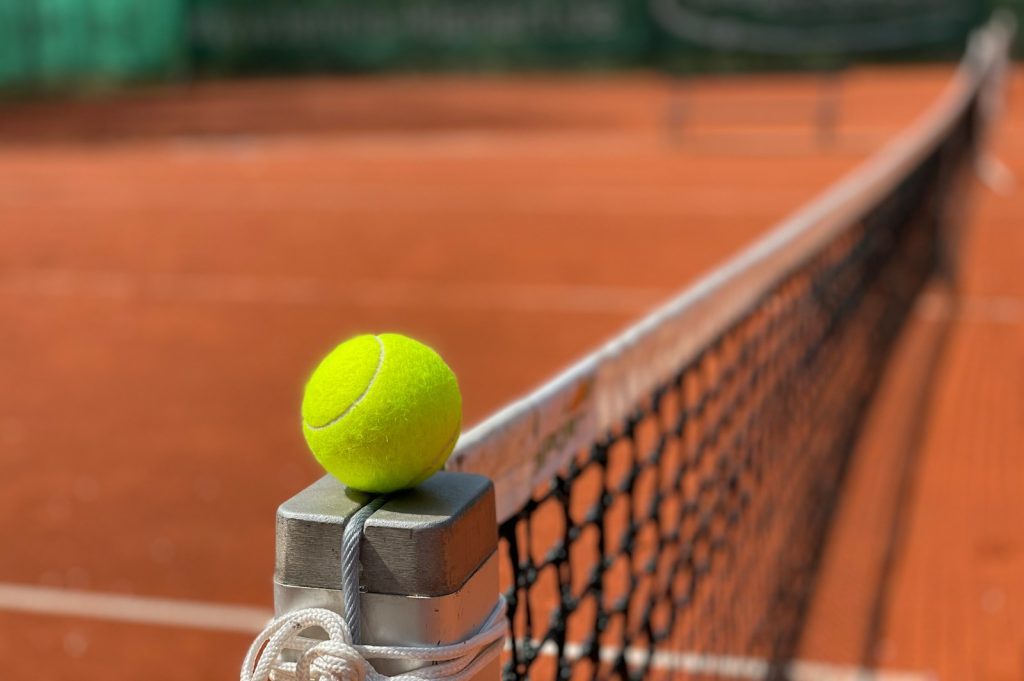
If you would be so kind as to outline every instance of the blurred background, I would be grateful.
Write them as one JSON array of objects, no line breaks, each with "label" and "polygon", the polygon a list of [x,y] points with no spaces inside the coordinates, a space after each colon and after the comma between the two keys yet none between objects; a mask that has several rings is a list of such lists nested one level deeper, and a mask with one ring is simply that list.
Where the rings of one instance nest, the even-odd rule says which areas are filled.
[{"label": "blurred background", "polygon": [[464,72],[555,69],[663,68],[694,69],[806,67],[810,65],[839,65],[852,60],[901,60],[958,56],[967,30],[997,6],[1016,7],[1020,0],[859,0],[855,2],[660,0],[633,3],[626,0],[539,0],[470,2],[461,0],[298,0],[155,0],[145,3],[128,0],[5,0],[0,7],[0,86],[8,93],[85,93],[132,84],[173,83],[205,78],[295,73],[366,73],[453,70]]},{"label": "blurred background", "polygon": [[[436,346],[459,376],[470,426],[549,376],[733,254],[881,147],[927,108],[949,80],[971,31],[996,8],[1024,9],[1019,0],[0,0],[0,543],[0,651],[5,679],[230,679],[271,609],[275,508],[321,474],[302,442],[298,411],[303,382],[323,353],[356,333],[399,331]],[[988,177],[1005,193],[983,193],[962,248],[968,313],[935,389],[913,502],[900,472],[882,468],[862,498],[877,511],[906,501],[918,537],[896,558],[884,558],[883,526],[847,521],[848,552],[816,614],[806,656],[838,666],[874,661],[951,680],[1024,678],[1024,513],[1020,507],[1024,281],[1018,272],[1024,204],[1012,191],[1012,172],[1024,166],[1024,133],[1011,106]],[[896,604],[879,610],[879,592]]]}]

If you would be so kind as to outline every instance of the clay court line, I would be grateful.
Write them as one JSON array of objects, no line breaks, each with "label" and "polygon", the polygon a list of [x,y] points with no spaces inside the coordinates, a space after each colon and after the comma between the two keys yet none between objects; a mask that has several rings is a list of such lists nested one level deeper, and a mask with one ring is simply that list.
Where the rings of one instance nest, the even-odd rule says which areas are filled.
[{"label": "clay court line", "polygon": [[957,302],[955,307],[947,295],[939,293],[927,293],[919,300],[916,311],[918,316],[928,321],[943,321],[953,316],[957,322],[972,323],[1004,324],[1013,325],[1024,323],[1024,299],[1013,296],[963,296]]},{"label": "clay court line", "polygon": [[[82,299],[139,300],[158,302],[190,302],[220,304],[349,305],[361,307],[400,307],[501,310],[590,314],[633,314],[644,311],[664,300],[673,292],[667,288],[603,285],[412,282],[396,280],[356,280],[342,287],[319,279],[302,277],[167,273],[133,273],[113,271],[89,271],[65,269],[12,269],[0,272],[0,294],[30,297]],[[961,298],[955,313],[958,321],[1003,324],[1024,324],[1024,298],[1012,296],[966,296]],[[917,314],[925,320],[942,320],[955,312],[949,301],[943,294],[924,294],[917,307]]]},{"label": "clay court line", "polygon": [[314,278],[276,276],[262,277],[241,275],[107,272],[54,269],[19,269],[0,271],[0,295],[71,299],[104,299],[126,301],[307,305],[344,304],[362,307],[400,307],[501,310],[598,314],[637,314],[664,299],[671,291],[659,288],[587,285],[417,282],[392,280],[357,280],[342,286]]},{"label": "clay court line", "polygon": [[[712,675],[718,678],[740,681],[767,679],[772,668],[767,661],[756,658],[687,652],[659,652],[654,654],[650,666],[656,669],[691,674]],[[796,681],[935,681],[935,676],[924,672],[875,670],[859,667],[797,660],[788,665],[786,678]],[[646,658],[646,651],[640,648],[626,648],[625,658],[628,664],[637,667],[643,666]],[[563,653],[570,662],[584,657],[583,645],[570,643],[563,648]],[[606,646],[600,649],[599,655],[602,661],[611,663],[617,660],[622,649]],[[541,647],[540,654],[549,657],[558,656],[558,650],[554,643],[548,642]],[[510,647],[506,641],[506,651]]]},{"label": "clay court line", "polygon": [[[498,212],[507,220],[510,216],[580,217],[585,216],[608,217],[659,218],[672,221],[654,227],[676,231],[708,229],[701,220],[712,218],[751,218],[765,223],[765,215],[783,216],[789,208],[802,202],[807,193],[780,189],[744,192],[743,202],[736,203],[733,193],[709,187],[683,188],[672,187],[635,189],[612,185],[570,186],[553,189],[547,185],[540,194],[534,185],[512,186],[505,182],[502,194],[477,194],[470,203],[453,199],[467,191],[452,192],[450,182],[424,188],[424,182],[412,186],[347,183],[346,189],[339,189],[336,182],[307,182],[284,193],[249,191],[242,203],[232,186],[227,193],[202,193],[189,197],[190,210],[197,212],[224,212],[234,217],[242,213],[294,213],[296,203],[306,212],[413,216],[438,215],[449,218],[437,223],[437,230],[456,234],[469,230],[476,233]],[[123,208],[124,195],[95,193],[85,195],[45,197],[45,210],[50,213],[66,213],[67,220],[77,220],[84,206],[89,210]],[[174,185],[175,191],[146,190],[146,210],[171,211],[179,205],[181,186]],[[42,197],[27,195],[21,187],[0,187],[0,200],[37,210]],[[482,221],[469,223],[451,219],[457,217],[480,217]]]},{"label": "clay court line", "polygon": [[[0,583],[0,611],[147,625],[177,627],[199,630],[255,634],[260,632],[273,615],[269,610],[246,606],[140,596],[133,596]],[[765,678],[769,666],[764,661],[750,658],[711,655],[692,653],[657,653],[652,661],[653,667],[675,671],[715,673],[724,678],[747,680]],[[900,672],[881,672],[821,663],[800,661],[790,665],[791,677],[796,681],[931,681],[933,677],[925,674]],[[631,664],[641,664],[644,658],[643,650],[627,649],[626,657]],[[582,657],[582,646],[569,643],[564,653],[571,659]],[[618,649],[607,647],[600,650],[602,660],[613,660],[620,654]],[[555,646],[547,645],[542,648],[542,654],[553,655],[556,651]]]},{"label": "clay court line", "polygon": [[112,594],[0,583],[0,611],[29,613],[50,616],[75,617],[87,619],[195,629],[245,633],[258,633],[273,615],[270,611],[254,607],[226,604],[214,604],[195,601]]},{"label": "clay court line", "polygon": [[[673,146],[667,141],[678,132],[659,128],[637,132],[620,132],[610,128],[595,132],[553,131],[547,134],[540,132],[504,132],[491,129],[384,133],[374,132],[346,133],[234,135],[189,137],[183,135],[168,141],[136,142],[137,146],[162,146],[185,158],[232,155],[257,157],[297,155],[304,157],[342,152],[352,157],[363,155],[378,159],[384,156],[402,158],[428,157],[482,158],[537,156],[592,158],[638,157],[686,152],[711,152],[747,156],[808,156],[822,153],[812,125],[802,119],[789,124],[754,126],[707,125],[691,126],[684,131],[680,144]],[[841,152],[863,155],[875,149],[897,129],[893,126],[846,124],[839,139]]]}]

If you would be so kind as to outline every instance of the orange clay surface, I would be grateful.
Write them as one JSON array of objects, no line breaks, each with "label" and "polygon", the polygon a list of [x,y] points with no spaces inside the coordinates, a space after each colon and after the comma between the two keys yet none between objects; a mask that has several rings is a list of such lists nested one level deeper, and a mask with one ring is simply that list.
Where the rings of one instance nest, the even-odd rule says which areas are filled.
[{"label": "orange clay surface", "polygon": [[[459,374],[470,425],[538,383],[757,236],[869,154],[928,105],[951,73],[948,67],[853,70],[843,76],[840,131],[833,147],[819,147],[813,128],[818,82],[810,77],[763,77],[699,82],[686,103],[686,127],[671,134],[665,128],[671,89],[659,76],[311,80],[203,84],[138,92],[104,100],[5,104],[0,114],[0,655],[4,678],[37,680],[233,679],[260,618],[270,609],[275,507],[320,474],[302,441],[298,411],[303,379],[333,344],[357,332],[400,331],[431,342]],[[803,653],[807,659],[932,673],[948,681],[1024,679],[1024,230],[1024,201],[979,189],[963,253],[966,269],[960,306],[935,294],[915,320],[875,414],[839,522]],[[885,452],[915,441],[908,406],[929,347],[941,350],[910,484],[901,486]],[[905,497],[904,533],[885,581],[870,557],[884,552],[884,503]],[[998,153],[1024,175],[1024,131],[1012,111],[996,139]],[[209,614],[183,627],[157,614],[181,605]],[[868,593],[883,580],[888,598],[873,627]],[[951,330],[944,345],[930,333],[945,323]],[[140,606],[151,615],[126,623]]]}]

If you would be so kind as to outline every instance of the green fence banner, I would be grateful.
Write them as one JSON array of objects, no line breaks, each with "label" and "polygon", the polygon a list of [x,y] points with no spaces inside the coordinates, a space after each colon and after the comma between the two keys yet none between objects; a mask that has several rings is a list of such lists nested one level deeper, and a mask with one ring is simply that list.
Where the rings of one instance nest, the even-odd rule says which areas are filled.
[{"label": "green fence banner", "polygon": [[954,57],[962,52],[967,34],[997,5],[1024,8],[1024,0],[0,0],[0,91],[56,90],[189,76],[313,72],[324,73],[438,69],[459,70],[646,67],[696,71],[771,68],[833,68],[866,58],[883,60],[922,57]]},{"label": "green fence banner", "polygon": [[876,53],[918,51],[931,48],[960,53],[968,31],[980,23],[989,3],[978,0],[648,0],[653,23],[667,36],[682,44],[702,49],[752,54],[802,54],[829,53],[853,56]]},{"label": "green fence banner", "polygon": [[180,69],[185,52],[185,0],[0,0],[0,87],[32,90],[114,83],[143,78],[162,78]]},{"label": "green fence banner", "polygon": [[190,21],[193,62],[201,71],[263,70],[368,70],[402,68],[440,68],[479,69],[517,67],[620,65],[645,60],[651,42],[644,3],[633,0],[193,0]]}]

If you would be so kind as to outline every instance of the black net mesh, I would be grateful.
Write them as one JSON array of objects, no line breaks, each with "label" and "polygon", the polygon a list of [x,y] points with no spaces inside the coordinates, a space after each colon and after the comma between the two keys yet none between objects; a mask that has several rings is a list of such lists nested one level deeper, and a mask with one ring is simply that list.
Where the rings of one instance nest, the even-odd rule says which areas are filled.
[{"label": "black net mesh", "polygon": [[787,272],[706,350],[635,407],[635,413],[580,455],[500,528],[513,643],[506,657],[505,679],[675,678],[690,679],[782,678],[797,643],[831,517],[860,424],[894,342],[921,289],[942,262],[943,235],[973,153],[974,111],[972,106],[944,139],[851,226],[795,271]]}]

